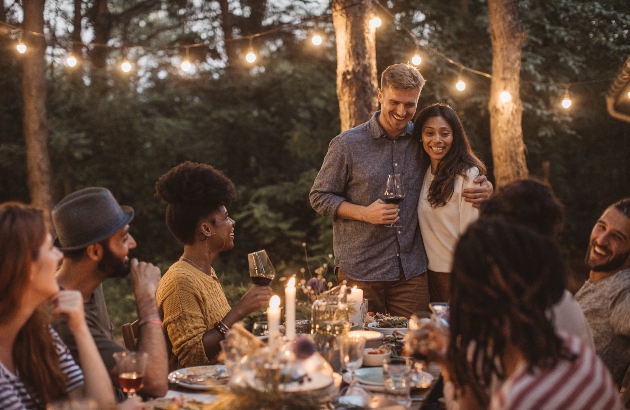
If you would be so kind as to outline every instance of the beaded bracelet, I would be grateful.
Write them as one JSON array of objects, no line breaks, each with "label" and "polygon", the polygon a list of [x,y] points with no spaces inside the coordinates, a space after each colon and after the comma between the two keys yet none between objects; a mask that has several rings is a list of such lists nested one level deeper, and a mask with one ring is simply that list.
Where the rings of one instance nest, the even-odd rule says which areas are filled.
[{"label": "beaded bracelet", "polygon": [[228,326],[221,321],[219,321],[214,324],[214,329],[215,329],[222,334],[223,337],[225,337],[230,330]]}]

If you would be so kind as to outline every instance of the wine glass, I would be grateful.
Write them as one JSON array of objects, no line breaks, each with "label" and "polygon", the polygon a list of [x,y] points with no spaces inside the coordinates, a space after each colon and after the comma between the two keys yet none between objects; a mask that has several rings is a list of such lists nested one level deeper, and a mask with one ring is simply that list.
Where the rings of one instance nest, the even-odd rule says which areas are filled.
[{"label": "wine glass", "polygon": [[422,364],[423,369],[428,362],[428,357],[423,353],[430,348],[430,343],[431,329],[426,325],[430,325],[434,323],[434,317],[428,312],[417,312],[409,319],[409,329],[404,338],[406,352],[417,361]]},{"label": "wine glass", "polygon": [[[383,201],[387,203],[400,204],[405,197],[401,174],[389,174],[387,179],[386,188],[385,192],[383,196]],[[397,228],[402,226],[396,224],[395,226],[393,222],[391,225],[385,225],[388,227],[393,227]]]},{"label": "wine glass", "polygon": [[113,355],[117,363],[117,368],[119,376],[119,383],[122,390],[127,394],[128,398],[135,397],[137,392],[143,387],[144,379],[148,356],[147,352],[116,352]]},{"label": "wine glass", "polygon": [[361,367],[363,358],[363,351],[365,346],[366,340],[364,337],[358,336],[340,336],[339,339],[340,356],[343,367],[350,373],[351,380],[350,385],[354,384],[354,372]]},{"label": "wine glass", "polygon": [[248,254],[248,259],[250,278],[255,285],[260,286],[268,286],[275,277],[275,270],[269,259],[269,258],[265,250],[258,251]]},{"label": "wine glass", "polygon": [[256,336],[269,336],[268,323],[269,322],[263,321],[260,322],[255,322],[253,325],[252,330],[252,334]]}]

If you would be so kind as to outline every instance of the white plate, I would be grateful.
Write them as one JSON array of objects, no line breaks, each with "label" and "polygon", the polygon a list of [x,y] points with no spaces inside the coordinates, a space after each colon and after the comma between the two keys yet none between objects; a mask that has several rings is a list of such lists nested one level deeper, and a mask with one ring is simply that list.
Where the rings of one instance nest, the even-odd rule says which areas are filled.
[{"label": "white plate", "polygon": [[373,368],[361,368],[355,371],[355,379],[361,383],[367,385],[378,385],[383,386],[384,382],[383,373],[383,367],[375,367]]},{"label": "white plate", "polygon": [[224,365],[211,365],[209,366],[200,366],[184,368],[171,372],[168,376],[169,381],[183,387],[196,390],[208,390],[218,386],[224,386],[229,380],[229,376]]},{"label": "white plate", "polygon": [[367,325],[370,331],[371,330],[377,331],[385,335],[392,335],[393,331],[398,331],[399,333],[404,334],[408,331],[408,328],[379,328],[377,322],[372,322]]}]

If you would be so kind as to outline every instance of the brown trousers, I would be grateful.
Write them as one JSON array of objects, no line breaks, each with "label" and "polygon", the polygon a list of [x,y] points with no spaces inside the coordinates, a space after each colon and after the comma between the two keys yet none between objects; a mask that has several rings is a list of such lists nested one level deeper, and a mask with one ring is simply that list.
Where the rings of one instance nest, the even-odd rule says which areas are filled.
[{"label": "brown trousers", "polygon": [[389,313],[393,316],[400,316],[409,317],[414,313],[420,311],[429,311],[428,305],[429,301],[429,294],[426,274],[422,274],[408,280],[403,277],[395,281],[378,281],[374,282],[358,281],[349,278],[340,268],[336,268],[336,276],[338,284],[345,280],[348,286],[356,286],[364,291],[364,298],[368,299],[368,310],[377,313]]},{"label": "brown trousers", "polygon": [[451,273],[435,272],[430,270],[426,273],[428,273],[428,278],[430,298],[430,302],[449,302],[450,294]]}]

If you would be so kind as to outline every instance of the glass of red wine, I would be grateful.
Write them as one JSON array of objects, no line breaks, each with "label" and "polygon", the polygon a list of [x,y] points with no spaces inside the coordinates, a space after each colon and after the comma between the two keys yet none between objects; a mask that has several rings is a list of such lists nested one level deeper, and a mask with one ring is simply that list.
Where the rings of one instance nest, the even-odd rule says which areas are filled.
[{"label": "glass of red wine", "polygon": [[144,352],[117,352],[113,355],[117,363],[117,367],[119,379],[120,388],[126,393],[128,397],[135,397],[137,392],[143,387],[148,354]]},{"label": "glass of red wine", "polygon": [[248,254],[248,259],[250,278],[255,285],[260,286],[269,286],[275,276],[275,270],[269,259],[269,258],[265,250],[258,251]]},{"label": "glass of red wine", "polygon": [[[405,197],[401,174],[389,174],[387,179],[386,188],[385,192],[382,198],[384,202],[394,204],[400,204]],[[398,228],[402,226],[392,223],[391,225],[386,225],[387,227],[391,227]]]}]

